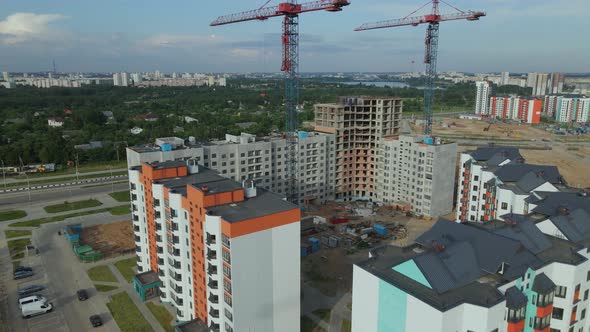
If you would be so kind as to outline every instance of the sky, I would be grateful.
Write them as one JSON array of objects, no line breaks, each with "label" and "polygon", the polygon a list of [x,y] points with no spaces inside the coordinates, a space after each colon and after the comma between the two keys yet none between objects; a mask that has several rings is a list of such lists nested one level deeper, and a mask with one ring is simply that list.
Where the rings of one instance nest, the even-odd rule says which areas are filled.
[{"label": "sky", "polygon": [[[59,72],[163,71],[168,72],[275,72],[280,69],[280,18],[215,27],[208,26],[217,16],[259,8],[266,0],[53,0],[0,0],[0,71],[23,71],[30,72],[51,70],[54,59]],[[476,22],[454,21],[442,23],[440,31],[439,71],[492,72],[529,72],[533,71],[590,72],[590,0],[453,0],[452,4],[464,10],[486,10],[487,16]],[[303,14],[300,19],[301,47],[301,72],[394,72],[423,70],[423,63],[425,26],[353,32],[354,28],[364,23],[404,17],[422,5],[425,0],[350,0],[352,4],[339,13],[317,12]],[[453,9],[441,3],[442,13],[451,13]],[[269,5],[277,5],[280,1],[272,0]]]}]

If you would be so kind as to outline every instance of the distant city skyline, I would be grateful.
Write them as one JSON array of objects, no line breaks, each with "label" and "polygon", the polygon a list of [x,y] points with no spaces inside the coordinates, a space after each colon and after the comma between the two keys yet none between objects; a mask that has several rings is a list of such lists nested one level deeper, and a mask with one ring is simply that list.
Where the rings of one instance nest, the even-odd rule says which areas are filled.
[{"label": "distant city skyline", "polygon": [[[173,6],[150,0],[138,4],[109,0],[93,3],[68,0],[57,2],[25,1],[6,1],[0,8],[0,71],[19,72],[49,71],[53,69],[52,60],[56,61],[58,71],[69,72],[161,71],[170,72],[277,72],[280,65],[280,19],[213,28],[208,25],[216,16],[258,8],[264,1],[243,1],[220,0],[203,5],[200,1],[176,0]],[[588,72],[590,68],[590,44],[583,42],[574,31],[584,31],[587,27],[585,16],[590,10],[590,2],[586,0],[570,0],[565,6],[562,1],[544,0],[528,3],[505,0],[483,1],[456,0],[451,3],[462,9],[486,10],[489,15],[478,22],[448,22],[441,26],[440,70],[471,72]],[[301,72],[398,72],[422,70],[424,27],[411,27],[353,33],[354,28],[362,23],[403,17],[422,4],[413,0],[374,0],[369,4],[356,0],[351,0],[351,5],[339,13],[315,13],[301,18]]]}]

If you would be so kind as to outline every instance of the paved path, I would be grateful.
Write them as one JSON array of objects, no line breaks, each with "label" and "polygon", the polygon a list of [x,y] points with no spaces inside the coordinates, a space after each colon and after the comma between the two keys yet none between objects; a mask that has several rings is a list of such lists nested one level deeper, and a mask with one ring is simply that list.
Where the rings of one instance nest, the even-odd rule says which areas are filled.
[{"label": "paved path", "polygon": [[346,306],[350,303],[352,303],[352,296],[350,292],[342,297],[336,304],[332,309],[330,320],[330,327],[328,332],[342,332],[342,323],[344,319],[351,320],[351,310]]}]

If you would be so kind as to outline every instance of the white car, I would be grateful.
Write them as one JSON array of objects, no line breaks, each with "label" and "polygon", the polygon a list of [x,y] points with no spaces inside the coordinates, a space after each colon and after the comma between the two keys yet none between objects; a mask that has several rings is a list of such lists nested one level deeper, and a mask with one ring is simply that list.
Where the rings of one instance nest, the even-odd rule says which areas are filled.
[{"label": "white car", "polygon": [[37,301],[25,304],[24,303],[21,307],[22,317],[24,318],[28,318],[32,316],[41,315],[52,311],[53,307],[53,305],[45,300],[46,301]]}]

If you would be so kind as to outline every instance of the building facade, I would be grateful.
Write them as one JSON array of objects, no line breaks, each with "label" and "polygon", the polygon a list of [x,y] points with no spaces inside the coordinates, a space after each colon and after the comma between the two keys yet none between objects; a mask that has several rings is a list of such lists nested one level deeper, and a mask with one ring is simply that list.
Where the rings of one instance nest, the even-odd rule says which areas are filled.
[{"label": "building facade", "polygon": [[523,215],[528,213],[526,200],[536,192],[555,192],[566,186],[565,180],[561,176],[555,166],[546,166],[527,164],[517,149],[506,147],[491,147],[489,148],[480,148],[474,151],[467,151],[461,154],[460,160],[459,181],[457,187],[457,202],[456,221],[484,223],[494,220],[502,220],[502,216],[506,214],[514,214]]},{"label": "building facade", "polygon": [[490,115],[489,103],[490,97],[495,96],[495,88],[494,84],[490,81],[477,81],[476,84],[476,97],[475,110],[475,114],[482,115]]},{"label": "building facade", "polygon": [[327,133],[335,135],[335,172],[336,176],[335,199],[339,201],[362,200],[374,200],[376,196],[376,184],[375,180],[378,170],[377,162],[383,154],[383,138],[399,135],[403,105],[403,101],[399,98],[389,97],[340,97],[336,104],[321,104],[315,105],[315,131]]},{"label": "building facade", "polygon": [[[227,135],[225,140],[215,141],[199,144],[193,138],[186,141],[179,138],[159,138],[154,145],[135,146],[127,148],[127,161],[129,166],[136,166],[146,162],[196,159],[198,163],[216,171],[222,176],[236,181],[253,180],[258,186],[279,194],[286,194],[288,181],[286,140],[280,136],[257,138],[253,135],[243,133],[239,136]],[[334,200],[335,182],[335,136],[328,134],[299,132],[298,137],[298,168],[299,204],[318,203],[323,203],[329,200]]]},{"label": "building facade", "polygon": [[540,99],[532,98],[525,98],[518,96],[505,96],[501,97],[495,96],[491,96],[489,102],[489,107],[490,117],[508,120],[520,121],[524,123],[535,124],[540,122],[541,115],[543,108],[543,103]]},{"label": "building facade", "polygon": [[431,216],[436,217],[450,213],[453,208],[453,195],[449,195],[454,191],[455,183],[457,144],[446,142],[438,138],[424,138],[402,135],[397,138],[386,139],[383,143],[383,153],[378,163],[376,199],[382,203],[407,206],[418,215]]},{"label": "building facade", "polygon": [[198,165],[195,159],[184,161],[175,161],[146,163],[130,168],[129,173],[133,223],[138,261],[138,274],[150,271],[158,275],[161,282],[158,292],[161,301],[175,306],[178,321],[201,320],[213,331],[299,331],[300,312],[299,208],[276,195],[256,186],[252,181],[245,181],[241,184],[220,176],[215,172]]}]

